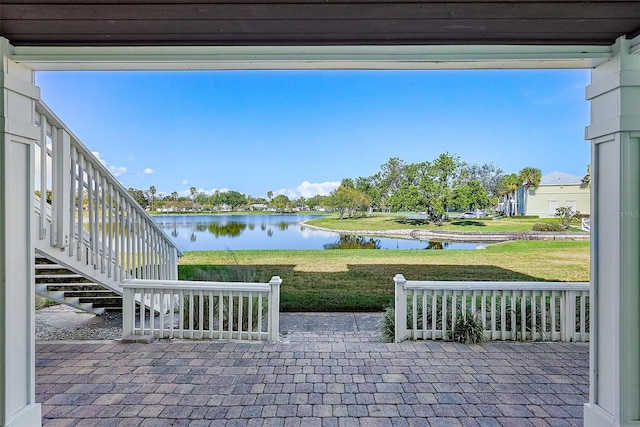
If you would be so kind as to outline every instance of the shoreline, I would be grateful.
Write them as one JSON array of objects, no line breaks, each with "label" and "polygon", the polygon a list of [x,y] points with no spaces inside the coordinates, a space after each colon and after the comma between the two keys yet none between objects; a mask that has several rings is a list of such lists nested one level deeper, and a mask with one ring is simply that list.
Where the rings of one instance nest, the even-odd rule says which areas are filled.
[{"label": "shoreline", "polygon": [[459,242],[504,242],[520,240],[571,240],[586,241],[590,240],[590,234],[585,232],[568,233],[560,232],[538,232],[534,231],[526,232],[468,232],[446,231],[439,231],[416,229],[386,230],[375,231],[365,230],[358,231],[348,230],[335,230],[308,224],[304,220],[300,226],[312,229],[334,232],[342,234],[369,236],[387,238],[398,238],[414,240],[429,240]]}]

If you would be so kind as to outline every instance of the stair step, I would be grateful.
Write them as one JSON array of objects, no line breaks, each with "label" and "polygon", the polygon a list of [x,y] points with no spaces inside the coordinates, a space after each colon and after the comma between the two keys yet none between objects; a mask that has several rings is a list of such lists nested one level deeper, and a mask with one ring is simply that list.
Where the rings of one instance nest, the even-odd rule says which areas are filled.
[{"label": "stair step", "polygon": [[75,292],[79,291],[96,292],[108,292],[120,295],[112,290],[107,289],[99,285],[89,284],[85,285],[76,283],[65,284],[55,283],[41,283],[38,285],[45,285],[49,290],[56,291]]},{"label": "stair step", "polygon": [[73,273],[50,274],[37,274],[36,272],[36,278],[40,278],[55,279],[57,278],[62,279],[68,279],[72,278],[74,279],[78,278],[85,279],[83,276]]},{"label": "stair step", "polygon": [[69,271],[69,270],[63,267],[58,264],[52,263],[42,264],[38,264],[36,263],[35,267],[37,271],[40,270],[60,270]]}]

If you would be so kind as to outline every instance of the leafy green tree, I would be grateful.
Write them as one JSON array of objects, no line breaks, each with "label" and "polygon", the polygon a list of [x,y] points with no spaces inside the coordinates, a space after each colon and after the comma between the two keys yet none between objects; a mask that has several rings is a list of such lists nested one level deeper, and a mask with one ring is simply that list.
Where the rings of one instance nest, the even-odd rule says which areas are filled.
[{"label": "leafy green tree", "polygon": [[380,174],[378,173],[370,177],[358,177],[355,182],[355,188],[365,194],[370,198],[371,202],[369,209],[370,213],[373,214],[373,209],[377,207],[381,209],[385,207],[382,202],[382,193],[380,183]]},{"label": "leafy green tree", "polygon": [[438,221],[443,220],[451,203],[453,194],[453,189],[460,184],[461,178],[461,171],[464,165],[457,156],[447,153],[443,153],[434,160],[426,165],[426,173],[422,177],[420,185],[427,202],[427,211],[431,218]]},{"label": "leafy green tree", "polygon": [[498,196],[498,189],[500,181],[503,175],[503,170],[493,163],[486,163],[481,165],[473,164],[465,166],[463,172],[464,178],[470,180],[478,180],[490,196]]},{"label": "leafy green tree", "polygon": [[314,209],[318,207],[327,207],[326,201],[328,197],[328,196],[321,195],[317,195],[310,198],[306,201],[307,205],[312,209]]},{"label": "leafy green tree", "polygon": [[275,208],[283,213],[285,212],[285,210],[291,203],[289,199],[286,195],[282,195],[275,196],[271,201],[271,203]]},{"label": "leafy green tree", "polygon": [[327,204],[338,211],[340,215],[340,219],[344,219],[346,216],[353,217],[358,210],[366,210],[370,204],[370,200],[368,196],[354,187],[356,186],[351,186],[348,179],[343,185],[331,192],[330,196],[327,200]]},{"label": "leafy green tree", "polygon": [[492,205],[492,200],[483,184],[476,178],[455,187],[452,193],[451,206],[457,209],[465,210],[484,209]]},{"label": "leafy green tree", "polygon": [[381,205],[385,205],[390,197],[400,188],[404,179],[406,163],[401,159],[396,157],[392,157],[385,164],[381,165],[381,170],[378,183],[380,194],[380,201]]},{"label": "leafy green tree", "polygon": [[224,194],[225,203],[231,207],[235,211],[246,206],[247,204],[247,198],[244,194],[237,191],[229,191]]},{"label": "leafy green tree", "polygon": [[531,167],[526,167],[521,169],[518,175],[519,182],[523,184],[525,188],[524,199],[524,211],[527,212],[528,200],[529,192],[538,188],[541,180],[542,174],[540,169]]},{"label": "leafy green tree", "polygon": [[142,208],[147,208],[145,207],[149,206],[149,201],[143,190],[132,188],[128,188],[127,191],[131,196]]}]

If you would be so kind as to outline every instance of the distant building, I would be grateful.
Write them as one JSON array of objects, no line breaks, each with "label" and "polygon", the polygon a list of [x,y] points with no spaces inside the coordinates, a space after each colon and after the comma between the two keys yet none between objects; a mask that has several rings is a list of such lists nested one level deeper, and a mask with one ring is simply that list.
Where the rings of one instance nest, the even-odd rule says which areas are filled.
[{"label": "distant building", "polygon": [[590,214],[590,187],[584,184],[581,177],[576,176],[561,172],[553,172],[542,177],[539,187],[535,190],[529,191],[525,212],[525,192],[526,190],[524,186],[519,187],[517,193],[517,205],[519,214],[530,215],[536,215],[540,217],[554,217],[557,208],[562,207],[571,207],[574,211],[578,211],[583,214]]}]

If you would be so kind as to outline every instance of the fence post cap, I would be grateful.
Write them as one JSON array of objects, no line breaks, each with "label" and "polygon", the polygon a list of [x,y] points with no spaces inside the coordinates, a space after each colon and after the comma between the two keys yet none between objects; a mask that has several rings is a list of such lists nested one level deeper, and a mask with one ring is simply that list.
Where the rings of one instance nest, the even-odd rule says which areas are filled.
[{"label": "fence post cap", "polygon": [[399,273],[394,276],[394,281],[397,282],[406,282],[406,280],[404,276],[401,274]]},{"label": "fence post cap", "polygon": [[270,279],[269,284],[275,284],[280,285],[282,283],[282,279],[278,276],[274,276]]}]

